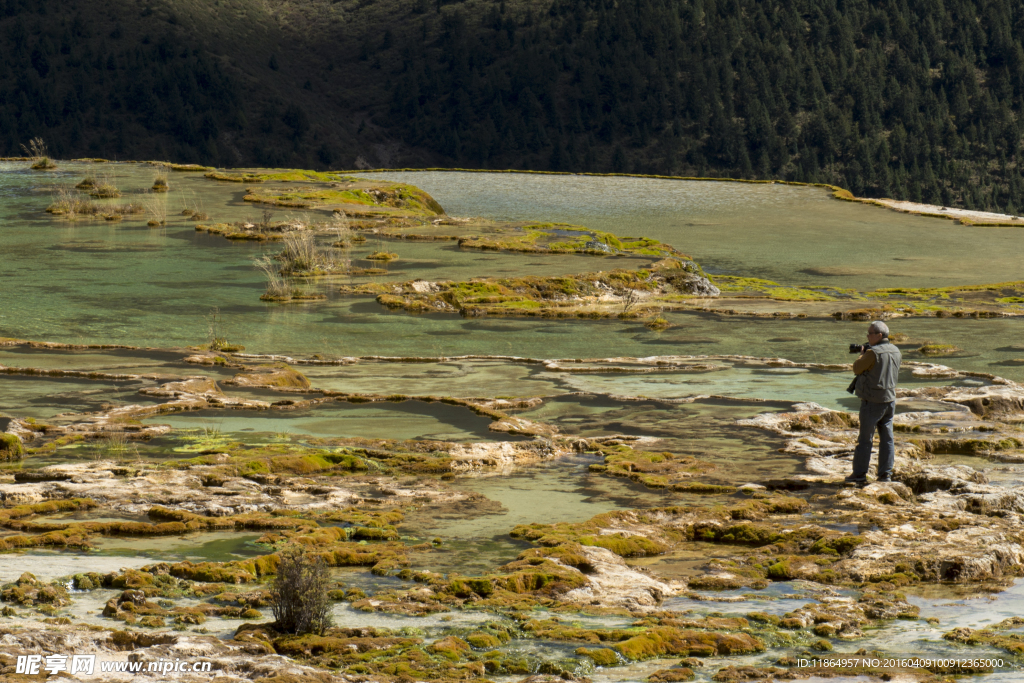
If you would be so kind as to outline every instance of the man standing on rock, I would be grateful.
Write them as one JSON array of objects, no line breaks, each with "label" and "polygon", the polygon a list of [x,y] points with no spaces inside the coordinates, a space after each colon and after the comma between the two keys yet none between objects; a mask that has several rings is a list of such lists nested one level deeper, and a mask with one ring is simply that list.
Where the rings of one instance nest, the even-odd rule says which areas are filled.
[{"label": "man standing on rock", "polygon": [[889,330],[885,322],[875,321],[869,326],[867,334],[868,344],[863,347],[861,355],[853,364],[853,371],[856,377],[852,386],[853,391],[861,400],[859,415],[860,426],[859,437],[853,460],[852,474],[846,478],[845,482],[860,485],[866,484],[871,455],[873,437],[877,426],[879,437],[879,449],[877,467],[877,482],[891,482],[895,453],[893,431],[897,378],[902,357],[900,350],[888,340]]}]

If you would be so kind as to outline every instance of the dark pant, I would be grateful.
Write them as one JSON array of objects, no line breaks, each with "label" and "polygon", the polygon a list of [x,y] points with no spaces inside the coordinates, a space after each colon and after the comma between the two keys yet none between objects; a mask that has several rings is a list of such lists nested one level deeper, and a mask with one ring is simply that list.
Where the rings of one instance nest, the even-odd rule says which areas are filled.
[{"label": "dark pant", "polygon": [[853,477],[866,478],[870,463],[873,436],[877,426],[879,437],[879,448],[877,474],[879,478],[890,477],[894,464],[895,454],[893,432],[893,419],[895,412],[895,402],[883,403],[874,403],[862,400],[859,415],[860,426],[859,437],[853,460]]}]

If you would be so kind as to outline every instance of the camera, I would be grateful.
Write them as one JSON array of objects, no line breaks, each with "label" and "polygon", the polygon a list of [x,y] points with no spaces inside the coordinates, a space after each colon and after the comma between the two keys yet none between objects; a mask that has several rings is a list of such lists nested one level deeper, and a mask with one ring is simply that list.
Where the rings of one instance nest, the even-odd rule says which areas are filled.
[{"label": "camera", "polygon": [[870,344],[849,344],[849,354],[855,354],[853,353],[859,354],[863,353],[870,348]]}]

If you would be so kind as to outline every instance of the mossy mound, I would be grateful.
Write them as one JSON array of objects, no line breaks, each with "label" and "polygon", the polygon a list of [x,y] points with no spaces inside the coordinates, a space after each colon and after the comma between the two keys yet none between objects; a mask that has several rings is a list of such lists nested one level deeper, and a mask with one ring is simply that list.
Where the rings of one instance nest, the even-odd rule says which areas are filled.
[{"label": "mossy mound", "polygon": [[458,241],[460,248],[529,253],[534,253],[647,256],[662,258],[672,256],[684,259],[689,258],[674,248],[657,240],[645,238],[621,238],[611,233],[563,223],[535,223],[518,226],[498,226],[485,235],[461,237]]},{"label": "mossy mound", "polygon": [[482,278],[459,282],[441,281],[425,284],[419,280],[397,283],[378,283],[342,288],[342,292],[356,294],[376,294],[378,303],[388,308],[417,312],[458,312],[466,317],[520,315],[547,317],[577,317],[590,318],[641,317],[651,306],[688,293],[693,287],[694,278],[702,281],[702,277],[686,271],[640,270],[619,270],[554,277],[529,276],[509,278]]},{"label": "mossy mound", "polygon": [[16,434],[0,433],[0,461],[11,461],[20,460],[24,454],[24,448],[21,440]]},{"label": "mossy mound", "polygon": [[613,476],[626,478],[653,488],[670,488],[681,491],[715,493],[730,493],[736,490],[732,487],[724,487],[688,481],[691,477],[708,473],[717,468],[714,464],[691,456],[676,454],[669,452],[652,452],[637,450],[623,443],[596,444],[597,451],[605,456],[603,463],[590,465],[590,471],[603,473]]},{"label": "mossy mound", "polygon": [[576,650],[575,654],[586,657],[592,660],[596,666],[607,667],[616,666],[622,662],[620,655],[614,650],[607,648],[589,648],[581,647]]},{"label": "mossy mound", "polygon": [[784,285],[770,280],[751,277],[716,275],[710,278],[715,285],[724,293],[733,294],[756,294],[779,301],[834,301],[839,300],[839,295],[849,295],[852,290],[841,290],[831,287],[796,287]]},{"label": "mossy mound", "polygon": [[[396,218],[403,217],[426,218],[444,214],[443,208],[424,191],[409,185],[354,179],[344,187],[306,188],[290,190],[266,188],[252,189],[243,197],[244,201],[288,208],[318,208],[337,209],[350,216],[359,217]],[[274,179],[272,174],[263,179]]]},{"label": "mossy mound", "polygon": [[89,194],[91,197],[100,199],[111,198],[118,198],[121,196],[121,192],[117,187],[110,183],[106,182],[100,182],[93,186]]},{"label": "mossy mound", "polygon": [[562,626],[557,622],[530,622],[523,628],[537,638],[561,641],[583,641],[593,643],[615,643],[609,648],[579,648],[576,653],[592,659],[600,666],[611,666],[622,661],[639,661],[660,657],[683,656],[709,656],[753,653],[762,651],[766,648],[758,638],[746,633],[726,633],[707,631],[694,631],[655,623],[643,624],[631,629],[582,629]]},{"label": "mossy mound", "polygon": [[71,600],[67,590],[63,584],[57,582],[51,583],[43,583],[33,575],[25,572],[17,580],[0,591],[0,600],[24,606],[42,606],[59,607],[71,604]]},{"label": "mossy mound", "polygon": [[[331,628],[323,635],[287,635],[276,632],[270,624],[247,624],[239,628],[234,637],[234,641],[253,646],[264,646],[265,650],[296,659],[302,662],[341,671],[347,677],[356,677],[360,679],[421,681],[454,680],[474,681],[482,679],[486,671],[485,664],[477,657],[464,651],[456,642],[466,645],[461,639],[450,637],[426,646],[421,638],[395,634],[387,630],[369,627],[359,628]],[[495,660],[494,672],[500,670],[503,664]]]},{"label": "mossy mound", "polygon": [[666,318],[657,317],[644,322],[645,327],[652,330],[658,331],[667,329],[672,326]]},{"label": "mossy mound", "polygon": [[57,168],[57,164],[47,157],[43,157],[36,162],[31,165],[31,170],[53,170]]},{"label": "mossy mound", "polygon": [[950,355],[961,351],[961,349],[955,345],[945,344],[924,344],[916,350],[923,355],[932,356]]},{"label": "mossy mound", "polygon": [[1024,656],[1024,633],[1012,632],[1006,632],[1012,629],[1017,629],[1024,625],[1024,617],[1011,617],[995,625],[982,629],[972,629],[965,627],[957,628],[942,635],[946,640],[966,645],[994,647],[1016,656]]},{"label": "mossy mound", "polygon": [[743,633],[733,634],[683,631],[669,627],[657,627],[648,630],[644,633],[616,645],[615,649],[628,659],[635,661],[665,656],[705,656],[743,654],[763,651],[765,647],[763,643],[753,636]]}]

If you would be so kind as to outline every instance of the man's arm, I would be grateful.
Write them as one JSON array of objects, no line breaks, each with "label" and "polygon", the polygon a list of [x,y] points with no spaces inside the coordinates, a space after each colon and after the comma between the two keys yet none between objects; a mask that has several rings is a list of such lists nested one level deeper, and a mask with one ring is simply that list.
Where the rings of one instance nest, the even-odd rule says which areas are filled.
[{"label": "man's arm", "polygon": [[855,375],[859,375],[870,370],[874,365],[876,361],[876,357],[872,349],[867,349],[853,364],[853,371]]}]

